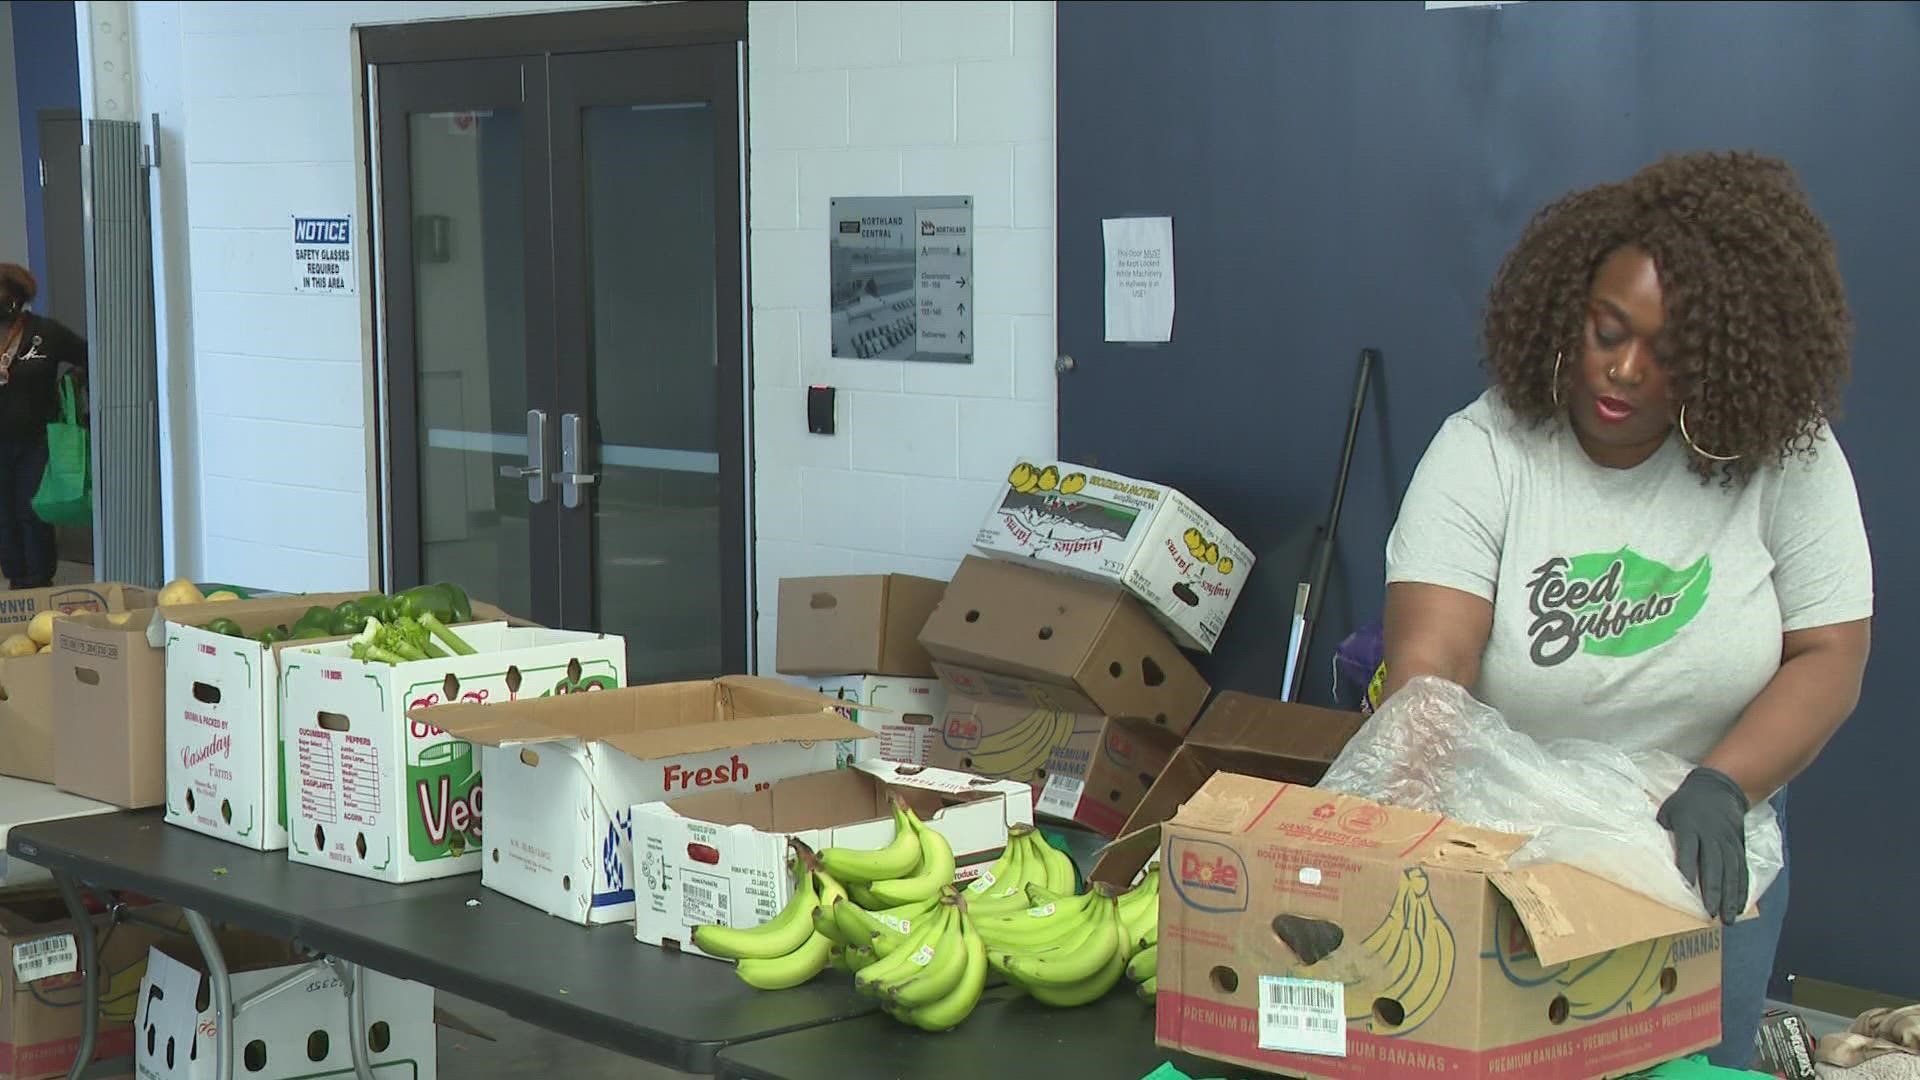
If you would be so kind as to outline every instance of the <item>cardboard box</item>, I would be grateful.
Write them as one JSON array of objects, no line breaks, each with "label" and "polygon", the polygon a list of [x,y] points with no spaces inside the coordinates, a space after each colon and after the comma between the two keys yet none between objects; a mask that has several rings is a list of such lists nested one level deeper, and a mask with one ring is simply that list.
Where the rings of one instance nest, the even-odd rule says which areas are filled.
[{"label": "cardboard box", "polygon": [[633,807],[633,847],[638,867],[635,934],[639,941],[698,953],[688,928],[709,922],[748,928],[771,919],[790,899],[792,883],[788,868],[788,839],[797,837],[816,849],[830,846],[881,847],[894,837],[888,792],[898,792],[924,821],[952,844],[962,880],[969,880],[1005,847],[1009,827],[1032,822],[1030,792],[1027,785],[869,759],[850,768],[792,777],[755,791],[716,791]]},{"label": "cardboard box", "polygon": [[1110,838],[1119,834],[1128,816],[1169,761],[1181,741],[1173,734],[1143,723],[955,697],[944,716],[929,764],[1031,785],[1037,815],[1076,823]]},{"label": "cardboard box", "polygon": [[843,766],[871,758],[916,765],[937,764],[932,758],[949,697],[947,688],[939,679],[871,675],[857,675],[804,680],[802,684],[821,694],[858,707],[842,708],[842,713],[874,735],[872,739],[842,741],[839,762]]},{"label": "cardboard box", "polygon": [[[45,653],[0,659],[0,774],[46,783],[53,783],[55,770],[54,721],[51,662]],[[129,604],[151,604],[151,593],[138,587],[114,583],[95,583],[39,589],[0,592],[0,639],[27,632],[26,624],[43,610],[65,613],[124,612]]]},{"label": "cardboard box", "polygon": [[10,624],[25,623],[41,612],[50,610],[68,614],[83,612],[116,612],[153,607],[156,594],[146,588],[114,582],[97,582],[27,590],[0,591],[0,638],[17,632]]},{"label": "cardboard box", "polygon": [[1231,772],[1309,786],[1317,783],[1366,719],[1359,714],[1285,702],[1235,691],[1218,694],[1121,827],[1118,840],[1103,849],[1087,877],[1122,888],[1132,885],[1160,846],[1160,827],[1217,772]]},{"label": "cardboard box", "polygon": [[1028,566],[971,557],[965,560],[920,636],[942,678],[959,694],[1016,705],[1039,706],[1065,712],[1142,720],[1181,736],[1191,727],[1208,696],[1208,683],[1134,598],[1113,586],[1054,574]]},{"label": "cardboard box", "polygon": [[633,919],[632,806],[699,790],[764,788],[778,779],[835,768],[839,741],[863,739],[867,734],[842,716],[834,701],[775,680],[731,676],[715,680],[628,688],[583,697],[545,698],[487,707],[452,705],[414,714],[479,747],[490,812],[481,869],[482,884],[561,918],[585,925]]},{"label": "cardboard box", "polygon": [[[0,1080],[40,1080],[66,1076],[78,1050],[85,996],[78,964],[78,944],[63,902],[51,890],[0,899]],[[112,918],[103,913],[92,920],[101,962],[99,1022],[95,1061],[130,1056],[134,1047],[133,1020],[150,948],[163,934],[141,923],[122,923],[107,933]],[[145,909],[154,916],[175,911],[158,907]]]},{"label": "cardboard box", "polygon": [[977,534],[975,546],[984,553],[1001,559],[1030,560],[1091,580],[1109,582],[1133,592],[1185,647],[1211,653],[1254,565],[1253,554],[1232,533],[1185,495],[1165,486],[1067,463],[1021,461],[1014,466],[1004,490]]},{"label": "cardboard box", "polygon": [[149,640],[166,647],[166,821],[256,850],[278,850],[287,847],[285,793],[281,778],[282,761],[278,651],[248,639],[228,637],[199,629],[199,625],[221,616],[231,618],[249,633],[296,620],[312,605],[332,606],[365,593],[337,593],[161,607],[149,627]]},{"label": "cardboard box", "polygon": [[[221,936],[236,1001],[247,1001],[234,1023],[235,1075],[260,1080],[303,1080],[352,1076],[348,1004],[341,981],[327,968],[305,964],[286,946],[262,940],[244,948],[229,931]],[[219,1031],[212,1007],[200,1008],[205,965],[189,942],[152,949],[138,993],[139,1010],[134,1022],[136,1071],[143,1080],[212,1080],[215,1074],[211,1041]],[[367,1049],[374,1076],[383,1080],[433,1080],[438,1068],[433,988],[361,968],[360,990],[366,998]],[[267,997],[249,1002],[247,998],[306,969],[312,974]]]},{"label": "cardboard box", "polygon": [[1316,1079],[1403,1077],[1414,1071],[1466,1078],[1522,1076],[1552,1080],[1625,1074],[1717,1044],[1720,1038],[1720,929],[1574,868],[1554,863],[1513,870],[1507,860],[1526,838],[1464,826],[1437,815],[1394,808],[1321,790],[1223,772],[1212,776],[1163,829],[1157,1043],[1246,1066]]},{"label": "cardboard box", "polygon": [[778,597],[776,670],[782,674],[816,676],[868,674],[932,678],[930,660],[916,639],[946,587],[942,581],[900,574],[781,579]]},{"label": "cardboard box", "polygon": [[428,710],[447,702],[487,704],[616,689],[625,684],[627,646],[619,636],[492,623],[463,624],[457,631],[477,654],[390,665],[352,659],[346,641],[285,647],[281,655],[280,728],[284,744],[289,857],[294,861],[397,883],[476,872],[481,869],[483,793],[481,763],[475,746],[441,728]]},{"label": "cardboard box", "polygon": [[56,620],[51,665],[53,711],[60,719],[55,734],[54,783],[63,790],[127,808],[155,807],[165,802],[165,653],[148,643],[148,627],[158,617],[153,608],[131,613],[76,615]]}]

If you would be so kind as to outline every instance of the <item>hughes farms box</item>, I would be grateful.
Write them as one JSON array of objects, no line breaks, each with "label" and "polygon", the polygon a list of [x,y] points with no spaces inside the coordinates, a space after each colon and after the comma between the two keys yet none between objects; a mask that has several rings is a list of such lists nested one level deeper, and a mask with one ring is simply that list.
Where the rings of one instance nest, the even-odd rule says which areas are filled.
[{"label": "hughes farms box", "polygon": [[932,764],[939,724],[948,702],[948,688],[938,679],[872,675],[858,675],[798,680],[800,684],[842,703],[842,713],[876,737],[863,740],[848,740],[840,745],[840,765],[872,757],[904,764]]},{"label": "hughes farms box", "polygon": [[889,798],[895,792],[952,845],[962,880],[970,879],[1005,847],[1010,826],[1032,823],[1029,787],[1022,784],[869,759],[850,768],[792,777],[755,791],[719,791],[633,807],[633,848],[638,871],[635,924],[637,940],[698,953],[689,928],[712,922],[747,928],[768,921],[784,907],[791,895],[788,840],[795,837],[817,849],[832,846],[879,848],[895,836]]},{"label": "hughes farms box", "polygon": [[918,633],[943,593],[945,582],[900,574],[781,579],[778,594],[776,669],[780,674],[820,676],[855,674],[932,677],[928,658],[917,642]]},{"label": "hughes farms box", "polygon": [[[247,1004],[233,1019],[234,1075],[263,1080],[313,1080],[354,1075],[349,1038],[351,1021],[343,983],[323,961],[301,962],[287,946],[263,940],[243,943],[231,931],[222,935],[234,998]],[[205,964],[188,942],[171,942],[151,950],[138,991],[138,1012],[134,1022],[136,1071],[141,1080],[215,1080],[214,1038],[219,1037],[219,1022],[204,987]],[[438,1068],[433,988],[360,968],[358,990],[365,1000],[366,1050],[375,1080],[433,1080]],[[251,1000],[250,996],[280,985],[272,995]]]},{"label": "hughes farms box", "polygon": [[1075,823],[1108,836],[1115,836],[1179,745],[1179,736],[1144,723],[955,696],[941,722],[929,764],[1028,783],[1032,788],[1037,814]]},{"label": "hughes farms box", "polygon": [[166,821],[256,850],[278,850],[286,847],[286,809],[281,778],[281,740],[278,649],[251,639],[217,634],[199,627],[217,617],[233,619],[247,634],[296,620],[312,605],[331,606],[362,594],[341,593],[163,607],[149,629],[149,640],[158,640],[166,650]]},{"label": "hughes farms box", "polygon": [[1507,860],[1525,838],[1468,827],[1445,818],[1270,780],[1217,772],[1163,828],[1157,1039],[1160,1044],[1266,1070],[1312,1078],[1398,1078],[1414,1074],[1559,1080],[1624,1074],[1716,1044],[1720,1036],[1720,929],[1569,866],[1554,864],[1512,868]]},{"label": "hughes farms box", "polygon": [[1018,705],[1039,706],[1065,712],[1141,720],[1177,736],[1187,732],[1207,698],[1209,684],[1133,597],[1112,586],[1051,573],[1029,566],[970,557],[964,561],[920,636],[943,679],[957,694]]},{"label": "hughes farms box", "polygon": [[481,868],[483,885],[581,925],[625,921],[634,915],[636,874],[632,858],[632,807],[699,791],[762,789],[783,778],[836,768],[837,746],[867,734],[842,716],[835,701],[774,680],[734,676],[708,681],[658,685],[484,707],[453,705],[415,714],[480,747],[490,809]]},{"label": "hughes farms box", "polygon": [[1211,652],[1253,566],[1253,555],[1233,534],[1190,499],[1169,487],[1066,463],[1022,463],[1012,468],[1007,485],[976,536],[976,548],[998,559],[1030,559],[1073,574],[1122,586],[1140,598],[1185,647]]},{"label": "hughes farms box", "polygon": [[157,805],[165,802],[165,653],[148,642],[149,624],[158,617],[153,609],[133,613],[76,615],[54,621],[51,701],[60,721],[55,734],[54,783],[63,790],[131,809]]},{"label": "hughes farms box", "polygon": [[395,664],[354,660],[347,641],[287,647],[281,657],[281,710],[290,859],[396,883],[475,872],[481,868],[483,793],[480,755],[471,743],[440,728],[431,716],[432,707],[454,702],[485,705],[619,688],[625,681],[626,643],[618,636],[491,623],[465,624],[455,629],[476,653]]}]

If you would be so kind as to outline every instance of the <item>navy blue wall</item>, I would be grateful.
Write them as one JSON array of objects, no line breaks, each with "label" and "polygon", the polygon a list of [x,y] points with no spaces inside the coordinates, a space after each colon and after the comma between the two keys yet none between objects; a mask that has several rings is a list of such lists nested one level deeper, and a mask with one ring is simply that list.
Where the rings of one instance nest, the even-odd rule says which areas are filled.
[{"label": "navy blue wall", "polygon": [[42,109],[80,108],[80,89],[74,4],[69,0],[16,0],[12,5],[15,67],[20,114],[21,154],[25,191],[25,215],[30,251],[0,253],[0,261],[24,261],[42,281],[42,294],[35,307],[42,312],[51,310],[50,288],[47,283],[45,233],[38,164],[40,156],[38,114]]}]

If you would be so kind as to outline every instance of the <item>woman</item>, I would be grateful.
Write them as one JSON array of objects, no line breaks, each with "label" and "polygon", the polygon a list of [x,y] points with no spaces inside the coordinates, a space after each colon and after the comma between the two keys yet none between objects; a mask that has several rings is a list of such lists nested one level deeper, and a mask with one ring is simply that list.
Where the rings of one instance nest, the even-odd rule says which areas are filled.
[{"label": "woman", "polygon": [[37,280],[24,266],[0,263],[0,326],[6,327],[0,342],[0,569],[15,590],[51,586],[57,559],[54,530],[35,515],[31,504],[48,463],[46,426],[58,412],[57,378],[63,368],[70,368],[84,381],[88,351],[84,340],[55,321],[31,312],[27,307],[37,294]]},{"label": "woman", "polygon": [[1849,462],[1827,428],[1848,372],[1851,329],[1832,241],[1786,164],[1754,155],[1697,153],[1663,160],[1630,178],[1563,197],[1535,216],[1495,277],[1482,333],[1494,388],[1444,423],[1416,471],[1388,545],[1385,694],[1424,674],[1460,683],[1535,738],[1587,737],[1628,750],[1669,750],[1697,766],[1657,815],[1674,836],[1679,864],[1725,930],[1721,1066],[1749,1065],[1787,900],[1787,874],[1759,901],[1759,918],[1731,925],[1748,904],[1743,816],[1805,769],[1856,706],[1869,647],[1873,573]]}]

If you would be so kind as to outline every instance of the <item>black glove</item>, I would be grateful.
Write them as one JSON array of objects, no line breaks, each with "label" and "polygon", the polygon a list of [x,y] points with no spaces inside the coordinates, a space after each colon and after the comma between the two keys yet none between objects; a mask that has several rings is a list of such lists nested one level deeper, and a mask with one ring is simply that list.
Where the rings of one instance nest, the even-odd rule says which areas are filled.
[{"label": "black glove", "polygon": [[1737,783],[1722,772],[1706,767],[1695,768],[1662,806],[1657,816],[1658,823],[1674,834],[1677,865],[1689,882],[1698,885],[1709,916],[1717,916],[1729,927],[1745,912],[1748,902],[1749,883],[1743,820],[1750,807],[1749,799]]}]

